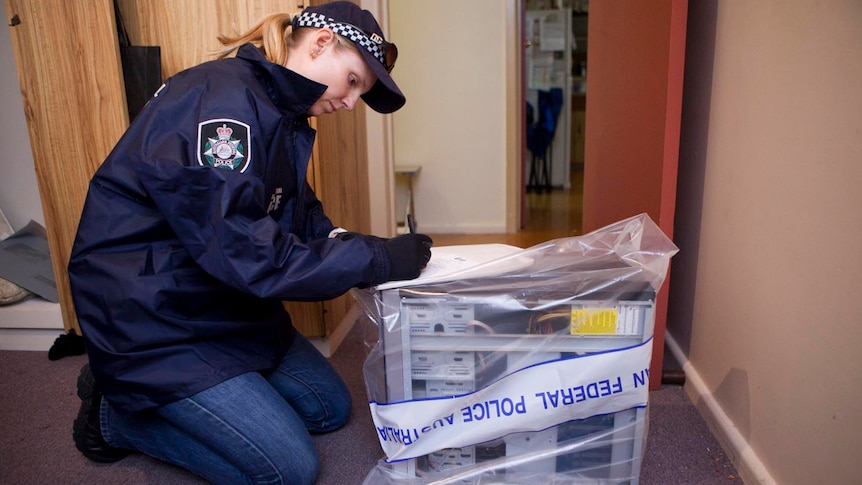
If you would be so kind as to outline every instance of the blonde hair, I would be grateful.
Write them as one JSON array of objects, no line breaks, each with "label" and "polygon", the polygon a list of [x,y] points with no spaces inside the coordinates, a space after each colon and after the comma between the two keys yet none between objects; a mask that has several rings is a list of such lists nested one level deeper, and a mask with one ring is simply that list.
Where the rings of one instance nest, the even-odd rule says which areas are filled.
[{"label": "blonde hair", "polygon": [[294,32],[292,28],[292,18],[290,14],[282,13],[276,13],[265,17],[253,27],[244,33],[235,36],[219,35],[218,40],[226,47],[216,56],[220,59],[230,55],[243,44],[250,43],[257,47],[270,62],[284,65],[287,60],[289,47],[295,44],[298,40],[298,31]]},{"label": "blonde hair", "polygon": [[[243,44],[250,43],[259,49],[268,61],[281,65],[286,64],[290,47],[298,44],[305,32],[313,29],[305,27],[294,30],[292,26],[292,18],[290,14],[282,13],[276,13],[265,17],[249,30],[236,36],[220,35],[217,38],[225,48],[216,55],[220,59],[229,56]],[[336,34],[337,44],[340,48],[358,49],[353,43],[340,35]]]}]

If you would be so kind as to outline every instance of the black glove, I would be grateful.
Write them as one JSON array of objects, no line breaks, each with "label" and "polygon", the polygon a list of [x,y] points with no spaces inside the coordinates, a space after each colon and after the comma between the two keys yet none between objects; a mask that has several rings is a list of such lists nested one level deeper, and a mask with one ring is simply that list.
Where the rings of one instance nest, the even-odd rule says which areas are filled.
[{"label": "black glove", "polygon": [[408,280],[418,277],[429,261],[431,256],[432,239],[425,234],[404,234],[385,241],[384,245],[390,264],[389,280]]},{"label": "black glove", "polygon": [[349,241],[353,239],[359,238],[363,238],[367,240],[379,241],[381,243],[386,241],[387,239],[376,236],[359,233],[351,232],[341,232],[335,236],[335,238],[344,241]]}]

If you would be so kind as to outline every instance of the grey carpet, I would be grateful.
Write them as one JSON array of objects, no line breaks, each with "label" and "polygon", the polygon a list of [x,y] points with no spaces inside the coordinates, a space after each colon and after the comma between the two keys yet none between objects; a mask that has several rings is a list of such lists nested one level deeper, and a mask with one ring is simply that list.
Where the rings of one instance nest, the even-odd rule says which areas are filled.
[{"label": "grey carpet", "polygon": [[[0,351],[0,484],[99,484],[108,483],[143,484],[206,483],[186,471],[139,454],[132,455],[115,464],[103,465],[90,462],[75,449],[71,437],[71,428],[79,403],[75,390],[76,377],[87,356],[75,356],[49,362],[46,352]],[[709,484],[743,484],[733,466],[680,386],[665,386],[650,393],[649,430],[640,483],[644,485]],[[322,471],[318,485],[346,485],[359,484],[382,456],[368,408],[362,370],[367,348],[364,343],[369,328],[360,321],[350,333],[331,360],[350,387],[355,404],[349,425],[336,432],[314,437],[322,459]]]}]

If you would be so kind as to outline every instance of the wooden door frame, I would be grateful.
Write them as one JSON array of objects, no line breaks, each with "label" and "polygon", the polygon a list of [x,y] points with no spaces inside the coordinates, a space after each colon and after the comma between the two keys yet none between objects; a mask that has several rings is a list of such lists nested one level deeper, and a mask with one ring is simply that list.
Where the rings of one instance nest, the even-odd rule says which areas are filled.
[{"label": "wooden door frame", "polygon": [[[646,3],[631,1],[590,4],[588,59],[588,92],[586,110],[583,231],[587,232],[641,213],[647,213],[669,238],[673,237],[681,115],[684,57],[688,4],[687,0],[663,0]],[[669,272],[657,296],[652,359],[650,367],[650,389],[658,389],[661,383],[669,278]]]},{"label": "wooden door frame", "polygon": [[[682,100],[682,91],[688,0],[663,0],[656,2],[643,3],[632,1],[602,2],[591,5],[589,31],[588,58],[592,60],[587,73],[591,96],[587,97],[583,232],[587,232],[646,211],[668,237],[673,238]],[[520,146],[514,146],[512,135],[507,145],[507,214],[517,213],[517,217],[507,217],[507,230],[512,233],[518,229],[522,217],[524,194],[521,188],[525,145],[523,111],[523,38],[511,32],[515,26],[520,35],[524,12],[521,0],[509,0],[508,10],[516,19],[507,19],[509,75],[511,85],[520,84],[520,89],[506,89],[511,110],[507,121],[508,133],[521,133]],[[661,383],[669,274],[657,297],[653,352],[650,370],[650,389],[657,389]],[[648,140],[652,157],[647,190],[630,191],[630,187],[643,188],[645,173],[639,169],[629,170],[641,160],[640,146],[630,138],[634,133],[635,138]],[[639,83],[652,83],[651,99],[640,109],[651,116],[648,128],[656,133],[643,133],[643,121],[628,102],[638,101]],[[654,61],[647,72],[625,72],[620,59],[639,50]],[[611,180],[638,196],[628,197],[617,191],[604,192]],[[634,35],[640,39],[636,47],[623,47]],[[594,25],[594,13],[598,13],[601,25]],[[614,79],[612,87],[605,85],[605,78]],[[631,23],[623,25],[619,21],[623,16]],[[627,143],[618,143],[623,134]],[[514,65],[521,71],[512,72]],[[595,37],[593,31],[602,33]]]},{"label": "wooden door frame", "polygon": [[523,181],[526,159],[526,126],[524,101],[526,97],[525,90],[525,74],[524,69],[525,43],[523,38],[526,7],[526,0],[507,0],[505,28],[507,42],[506,47],[506,97],[507,101],[506,133],[518,135],[510,135],[506,141],[506,233],[518,232],[525,225],[526,203],[526,193]]}]

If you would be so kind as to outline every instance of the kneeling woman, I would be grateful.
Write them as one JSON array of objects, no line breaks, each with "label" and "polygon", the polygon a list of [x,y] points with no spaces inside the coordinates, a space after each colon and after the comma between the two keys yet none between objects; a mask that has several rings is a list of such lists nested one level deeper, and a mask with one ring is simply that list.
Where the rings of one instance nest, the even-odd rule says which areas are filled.
[{"label": "kneeling woman", "polygon": [[332,431],[344,425],[350,413],[350,397],[344,383],[331,366],[294,327],[281,302],[332,299],[352,288],[417,277],[430,257],[431,238],[412,233],[388,239],[343,231],[330,221],[305,178],[315,134],[306,118],[354,108],[361,99],[377,112],[389,113],[401,108],[406,100],[390,75],[397,53],[371,14],[348,2],[336,2],[305,9],[299,16],[273,15],[239,38],[221,38],[226,48],[223,58],[191,68],[170,78],[140,113],[92,179],[68,268],[74,301],[89,357],[77,383],[82,405],[72,430],[76,445],[92,461],[113,462],[136,450],[186,469],[214,483],[314,483],[320,465],[310,434]]}]

